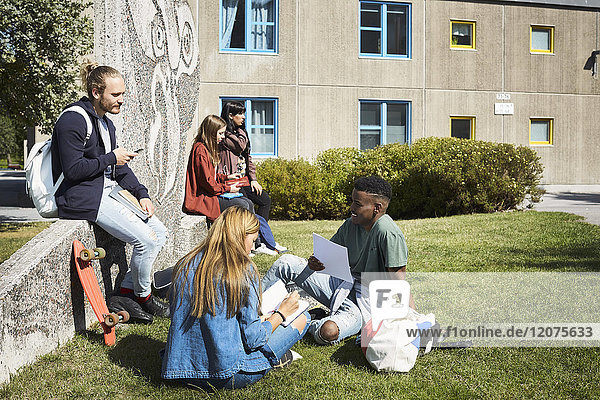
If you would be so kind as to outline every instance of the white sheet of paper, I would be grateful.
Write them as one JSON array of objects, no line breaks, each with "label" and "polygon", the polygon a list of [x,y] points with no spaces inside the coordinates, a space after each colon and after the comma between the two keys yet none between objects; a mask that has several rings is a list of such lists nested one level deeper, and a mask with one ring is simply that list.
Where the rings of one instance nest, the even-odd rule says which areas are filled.
[{"label": "white sheet of paper", "polygon": [[324,265],[325,269],[320,272],[336,277],[349,282],[353,282],[348,259],[348,253],[347,248],[332,242],[313,232],[313,248],[314,256]]},{"label": "white sheet of paper", "polygon": [[[263,315],[268,315],[273,313],[273,311],[278,309],[283,300],[288,294],[285,285],[280,279],[268,289],[263,292],[261,303],[261,311]],[[298,300],[299,308],[281,324],[284,326],[288,326],[293,321],[302,313],[307,310],[310,305],[307,301],[300,299]]]}]

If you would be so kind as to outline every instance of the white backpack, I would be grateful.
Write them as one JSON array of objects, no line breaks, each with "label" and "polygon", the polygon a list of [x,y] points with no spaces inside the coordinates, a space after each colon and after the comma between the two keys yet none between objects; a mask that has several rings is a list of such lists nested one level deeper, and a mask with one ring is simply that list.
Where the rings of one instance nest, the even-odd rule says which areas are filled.
[{"label": "white backpack", "polygon": [[[410,308],[408,315],[404,318],[383,320],[376,330],[372,325],[372,319],[362,328],[361,337],[361,344],[363,352],[370,365],[378,371],[391,372],[389,371],[406,372],[411,370],[415,364],[421,344],[420,332],[425,331],[435,325],[435,314],[422,315]],[[433,340],[427,343],[424,353],[431,351]]]},{"label": "white backpack", "polygon": [[[26,175],[26,189],[40,215],[45,218],[54,218],[58,217],[58,209],[56,204],[55,195],[64,178],[64,173],[62,173],[55,184],[53,180],[52,166],[51,143],[52,139],[50,137],[47,141],[35,144],[29,154],[25,165]],[[77,112],[83,116],[87,125],[87,134],[84,143],[84,147],[92,132],[92,123],[88,114],[81,106],[73,106],[66,109],[60,114],[59,118],[66,112]]]}]

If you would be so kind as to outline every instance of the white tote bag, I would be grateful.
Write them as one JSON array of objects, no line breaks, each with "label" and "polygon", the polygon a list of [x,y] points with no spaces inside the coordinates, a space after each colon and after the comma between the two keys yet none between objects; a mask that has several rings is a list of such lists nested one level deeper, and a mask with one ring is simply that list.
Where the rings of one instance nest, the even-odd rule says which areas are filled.
[{"label": "white tote bag", "polygon": [[[362,331],[362,349],[369,364],[378,371],[387,371],[408,372],[415,364],[419,351],[421,336],[418,330],[426,330],[435,325],[435,318],[434,314],[423,315],[410,308],[408,315],[404,318],[383,320],[377,329],[372,328],[372,319],[367,322]],[[425,353],[431,350],[432,341],[428,342]]]}]

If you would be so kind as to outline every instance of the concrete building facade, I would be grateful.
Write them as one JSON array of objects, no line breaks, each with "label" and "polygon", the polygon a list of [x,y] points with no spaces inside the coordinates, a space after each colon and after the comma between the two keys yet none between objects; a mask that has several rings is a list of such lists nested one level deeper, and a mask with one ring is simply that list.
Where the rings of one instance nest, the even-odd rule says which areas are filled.
[{"label": "concrete building facade", "polygon": [[427,136],[454,136],[529,146],[538,152],[545,167],[544,184],[600,184],[600,81],[585,66],[593,65],[592,51],[600,49],[600,0],[491,1],[416,0],[412,1],[310,0],[218,0],[189,2],[197,21],[199,48],[197,72],[200,80],[197,121],[210,113],[218,114],[224,101],[232,99],[245,101],[254,157],[311,158],[328,148],[352,146],[362,148],[397,141],[410,143]]}]

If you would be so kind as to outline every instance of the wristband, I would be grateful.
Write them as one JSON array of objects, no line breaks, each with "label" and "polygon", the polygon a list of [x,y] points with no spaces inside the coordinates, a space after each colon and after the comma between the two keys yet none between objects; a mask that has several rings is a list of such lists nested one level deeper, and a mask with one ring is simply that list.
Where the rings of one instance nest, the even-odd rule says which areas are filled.
[{"label": "wristband", "polygon": [[282,319],[282,322],[285,322],[286,320],[285,316],[278,310],[276,310],[272,313],[275,314],[279,314]]}]

